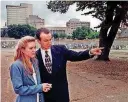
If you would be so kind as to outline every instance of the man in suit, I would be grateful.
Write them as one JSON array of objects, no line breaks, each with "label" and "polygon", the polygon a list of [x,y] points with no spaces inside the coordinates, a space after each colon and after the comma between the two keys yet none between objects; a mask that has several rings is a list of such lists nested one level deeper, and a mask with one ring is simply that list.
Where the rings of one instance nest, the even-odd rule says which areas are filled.
[{"label": "man in suit", "polygon": [[69,96],[68,85],[66,73],[66,64],[68,60],[71,61],[79,61],[88,59],[94,56],[95,55],[100,55],[101,53],[101,49],[103,48],[94,48],[94,49],[77,52],[68,49],[63,45],[52,45],[51,40],[52,40],[52,36],[48,29],[44,28],[42,28],[37,30],[36,37],[41,47],[37,51],[37,58],[39,62],[39,67],[41,79],[42,83],[50,83],[52,84],[52,88],[47,92],[44,93],[44,96],[45,102],[69,102]]}]

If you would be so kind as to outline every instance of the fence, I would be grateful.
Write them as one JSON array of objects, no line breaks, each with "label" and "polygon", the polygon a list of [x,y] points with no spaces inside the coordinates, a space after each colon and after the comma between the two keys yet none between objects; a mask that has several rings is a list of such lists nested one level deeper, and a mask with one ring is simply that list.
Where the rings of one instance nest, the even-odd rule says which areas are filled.
[{"label": "fence", "polygon": [[[91,48],[98,47],[98,43],[96,40],[95,42],[90,40],[91,41],[86,42],[82,41],[84,42],[80,43],[73,41],[69,43],[67,42],[62,41],[64,42],[58,41],[53,41],[53,44],[60,45],[61,44],[65,45],[68,49],[86,49]],[[127,50],[128,48],[128,41],[123,41],[115,40],[111,48],[111,49],[118,50]],[[9,49],[14,49],[16,44],[17,44],[18,40],[1,40],[1,47],[2,49],[11,48]],[[37,42],[37,47],[39,47],[38,43]]]}]

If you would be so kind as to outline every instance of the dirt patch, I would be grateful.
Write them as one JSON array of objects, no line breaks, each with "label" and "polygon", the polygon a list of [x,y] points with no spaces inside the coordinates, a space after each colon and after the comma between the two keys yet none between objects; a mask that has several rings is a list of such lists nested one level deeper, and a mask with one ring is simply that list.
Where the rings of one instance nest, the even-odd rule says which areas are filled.
[{"label": "dirt patch", "polygon": [[[68,62],[67,67],[67,72],[69,84],[70,98],[71,102],[128,102],[128,62],[127,60],[111,59],[111,61],[109,62],[100,61],[96,61],[93,59],[88,59],[90,60],[75,62]],[[9,67],[11,63],[13,60],[13,55],[12,51],[2,51],[1,56],[1,80],[2,78],[1,83],[2,81],[1,87],[2,97],[1,95],[2,101],[0,102],[14,102],[16,96],[13,90],[12,85],[10,80],[9,71]]]}]

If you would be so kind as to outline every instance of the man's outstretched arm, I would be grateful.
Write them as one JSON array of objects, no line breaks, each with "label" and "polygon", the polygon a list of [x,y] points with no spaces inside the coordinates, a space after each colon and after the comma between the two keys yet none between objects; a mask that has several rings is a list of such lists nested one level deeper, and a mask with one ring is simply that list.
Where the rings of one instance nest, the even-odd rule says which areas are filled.
[{"label": "man's outstretched arm", "polygon": [[90,58],[91,58],[96,55],[100,55],[102,53],[102,49],[104,48],[94,48],[90,50],[87,50],[78,52],[71,50],[67,49],[64,45],[63,48],[63,50],[65,54],[66,59],[72,61],[77,61],[86,60]]}]

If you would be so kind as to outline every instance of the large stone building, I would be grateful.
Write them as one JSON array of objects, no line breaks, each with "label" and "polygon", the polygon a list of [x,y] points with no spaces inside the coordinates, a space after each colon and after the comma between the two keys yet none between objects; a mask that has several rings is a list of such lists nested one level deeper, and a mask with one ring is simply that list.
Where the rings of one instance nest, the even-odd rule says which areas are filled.
[{"label": "large stone building", "polygon": [[16,24],[26,24],[26,18],[28,18],[30,14],[31,16],[33,11],[32,8],[32,4],[21,3],[20,6],[12,5],[6,5],[7,13],[7,25]]},{"label": "large stone building", "polygon": [[29,15],[29,17],[27,19],[27,24],[28,24],[38,29],[42,27],[44,27],[44,19],[42,19],[36,15]]},{"label": "large stone building", "polygon": [[6,5],[7,13],[7,25],[18,24],[22,24],[20,25],[24,24],[28,24],[38,29],[39,28],[43,27],[44,25],[44,19],[42,19],[36,15],[33,15],[33,9],[32,4],[22,3],[21,2],[20,6],[12,5]]},{"label": "large stone building", "polygon": [[72,18],[74,19],[70,19],[66,24],[67,29],[68,27],[68,32],[67,30],[68,34],[72,34],[73,31],[76,30],[77,27],[82,27],[82,26],[90,28],[90,22],[85,22],[78,20],[80,19]]},{"label": "large stone building", "polygon": [[67,34],[67,27],[45,27],[49,29],[52,34],[63,34],[61,33],[66,34]]},{"label": "large stone building", "polygon": [[77,27],[82,27],[82,26],[90,28],[90,22],[83,22],[78,19],[72,18],[74,19],[70,19],[67,23],[66,21],[66,27],[47,27],[51,32],[52,34],[56,33],[61,34],[59,33],[64,33],[70,35],[72,35],[73,31],[76,30]]}]

